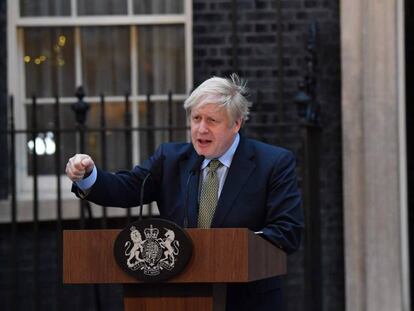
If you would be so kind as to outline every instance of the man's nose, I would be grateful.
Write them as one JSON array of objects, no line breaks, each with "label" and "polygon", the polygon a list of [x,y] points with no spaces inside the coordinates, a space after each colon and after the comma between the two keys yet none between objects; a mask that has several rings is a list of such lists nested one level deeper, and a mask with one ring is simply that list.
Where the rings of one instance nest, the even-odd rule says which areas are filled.
[{"label": "man's nose", "polygon": [[198,132],[203,133],[207,133],[208,131],[208,127],[205,121],[202,120],[199,124],[198,128]]}]

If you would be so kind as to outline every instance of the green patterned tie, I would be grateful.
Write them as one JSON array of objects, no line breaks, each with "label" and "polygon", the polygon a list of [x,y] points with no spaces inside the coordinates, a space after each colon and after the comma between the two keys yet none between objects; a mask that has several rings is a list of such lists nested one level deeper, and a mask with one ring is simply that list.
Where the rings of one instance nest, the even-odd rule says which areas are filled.
[{"label": "green patterned tie", "polygon": [[201,191],[199,210],[198,221],[198,228],[210,228],[211,224],[217,204],[218,200],[219,180],[218,175],[216,171],[222,164],[218,159],[214,159],[210,161],[208,167],[209,169],[207,175],[204,180]]}]

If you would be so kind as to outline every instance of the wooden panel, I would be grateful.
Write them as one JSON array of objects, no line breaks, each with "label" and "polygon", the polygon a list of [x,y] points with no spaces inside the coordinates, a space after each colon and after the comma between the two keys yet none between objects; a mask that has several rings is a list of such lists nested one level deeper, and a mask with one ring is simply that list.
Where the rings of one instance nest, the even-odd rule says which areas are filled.
[{"label": "wooden panel", "polygon": [[249,245],[248,262],[248,280],[253,281],[263,279],[270,276],[282,275],[287,273],[287,260],[286,255],[283,251],[276,247],[275,247],[263,238],[256,236],[250,231],[248,234]]},{"label": "wooden panel", "polygon": [[180,297],[151,297],[147,298],[141,297],[124,297],[124,311],[170,311],[174,310],[185,311],[213,311],[213,303],[211,297],[188,297],[184,298]]},{"label": "wooden panel", "polygon": [[[188,229],[188,233],[193,241],[194,245],[193,255],[186,269],[178,276],[168,282],[186,283],[197,282],[214,283],[237,282],[244,282],[285,273],[285,255],[267,242],[245,229]],[[113,244],[120,230],[70,230],[64,232],[63,277],[64,283],[137,283],[138,281],[121,270],[116,263],[113,254]]]},{"label": "wooden panel", "polygon": [[225,297],[226,289],[225,285],[217,285],[201,283],[197,284],[153,284],[148,283],[144,284],[132,284],[124,285],[124,310],[169,311],[173,310],[186,311],[225,311]]},{"label": "wooden panel", "polygon": [[106,283],[131,282],[135,280],[121,271],[115,260],[113,253],[113,247],[115,239],[120,230],[71,230],[64,231],[63,240],[64,249],[63,250],[63,283]]},{"label": "wooden panel", "polygon": [[188,232],[193,241],[194,245],[193,256],[187,268],[182,275],[178,276],[174,281],[187,280],[196,280],[196,282],[248,282],[247,267],[248,269],[247,250],[248,245],[247,236],[247,231],[243,229],[189,229]]}]

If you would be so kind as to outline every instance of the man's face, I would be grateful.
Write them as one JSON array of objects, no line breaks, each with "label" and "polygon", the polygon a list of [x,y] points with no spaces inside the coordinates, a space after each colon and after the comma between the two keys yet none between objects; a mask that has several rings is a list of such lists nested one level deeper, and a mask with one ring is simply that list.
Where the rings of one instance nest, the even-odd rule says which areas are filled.
[{"label": "man's face", "polygon": [[235,136],[238,132],[241,126],[241,119],[232,122],[229,117],[225,108],[219,106],[213,103],[201,103],[201,104],[192,109],[190,117],[191,121],[191,135],[193,146],[199,155],[203,155],[207,158],[217,158],[224,154],[234,141]]}]

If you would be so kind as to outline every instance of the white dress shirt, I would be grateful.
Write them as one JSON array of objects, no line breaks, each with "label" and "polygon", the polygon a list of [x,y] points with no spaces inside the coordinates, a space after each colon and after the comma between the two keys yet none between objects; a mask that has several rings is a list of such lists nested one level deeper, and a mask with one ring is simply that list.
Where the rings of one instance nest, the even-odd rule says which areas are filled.
[{"label": "white dress shirt", "polygon": [[[219,198],[227,175],[227,174],[233,159],[233,157],[238,146],[240,141],[240,135],[237,133],[234,140],[232,144],[226,152],[221,156],[217,159],[223,164],[216,171],[219,178],[219,185],[218,196]],[[206,178],[208,171],[207,167],[211,160],[206,158],[203,162],[201,166],[201,174],[200,186],[199,191],[203,183],[202,181]]]}]

